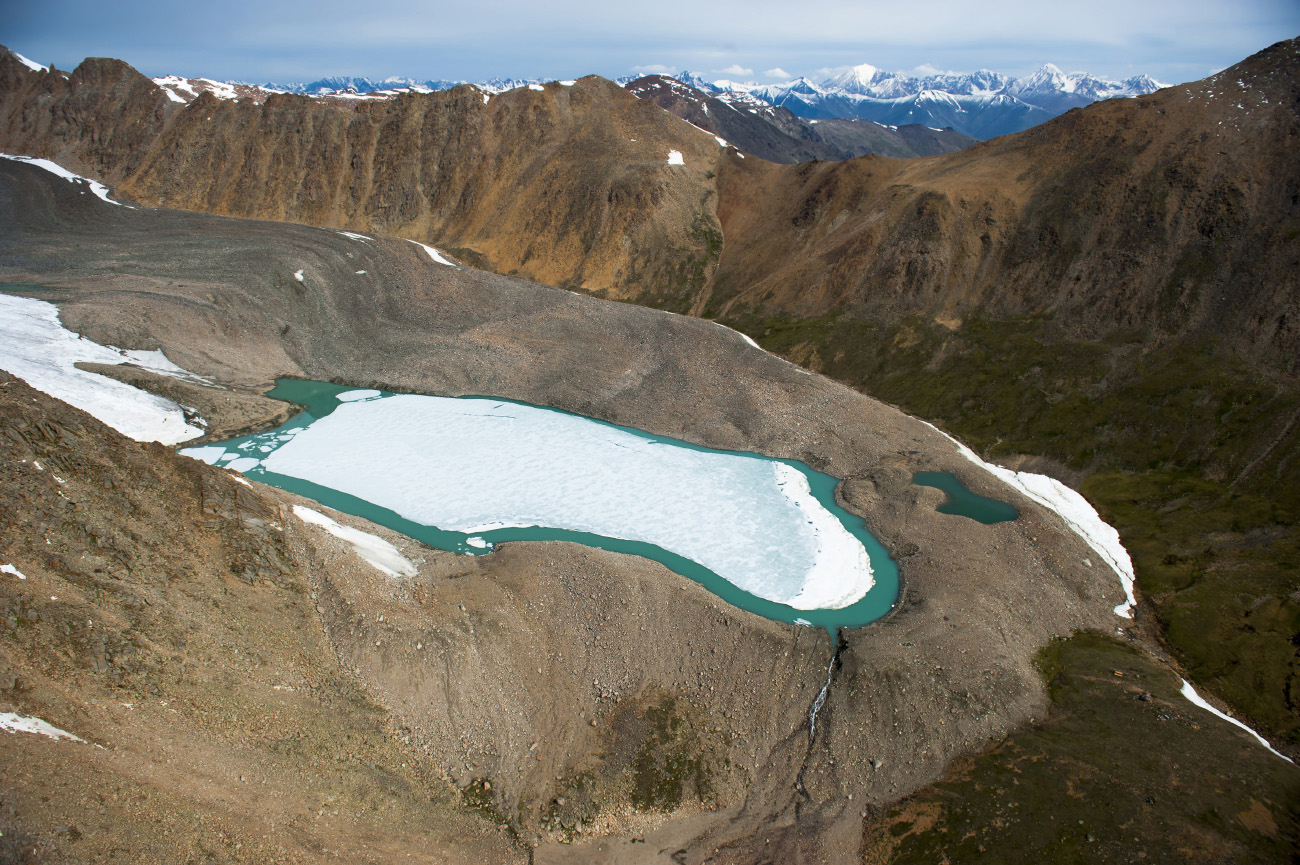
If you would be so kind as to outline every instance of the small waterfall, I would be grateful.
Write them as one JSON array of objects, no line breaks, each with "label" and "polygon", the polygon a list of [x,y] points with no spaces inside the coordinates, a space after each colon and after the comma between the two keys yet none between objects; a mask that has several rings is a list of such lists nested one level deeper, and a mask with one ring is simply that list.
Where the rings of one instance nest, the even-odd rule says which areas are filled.
[{"label": "small waterfall", "polygon": [[810,745],[815,738],[817,714],[823,706],[828,695],[835,667],[840,650],[838,635],[832,634],[833,651],[828,667],[826,681],[812,705],[809,712],[810,728]]}]

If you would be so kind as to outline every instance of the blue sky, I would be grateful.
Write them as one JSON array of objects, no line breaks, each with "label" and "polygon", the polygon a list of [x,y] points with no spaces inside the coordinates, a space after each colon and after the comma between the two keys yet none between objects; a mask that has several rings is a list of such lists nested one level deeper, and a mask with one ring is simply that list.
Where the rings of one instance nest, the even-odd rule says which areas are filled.
[{"label": "blue sky", "polygon": [[148,0],[5,0],[0,42],[34,60],[71,70],[85,56],[117,56],[149,75],[178,74],[247,81],[308,81],[330,74],[479,80],[496,76],[570,78],[592,73],[612,77],[646,71],[695,71],[710,77],[768,80],[799,74],[815,78],[863,62],[892,71],[971,71],[982,68],[1019,75],[1050,61],[1065,69],[1118,79],[1145,72],[1168,84],[1192,80],[1232,64],[1278,40],[1300,35],[1300,3],[1295,0],[1244,0],[1240,3],[1095,0],[1085,3],[928,0],[925,5],[831,0],[808,6],[770,0],[715,2],[662,0],[636,5],[588,0],[556,6],[512,0],[472,8],[471,4],[401,0],[282,2],[232,0],[219,4],[160,3]]}]

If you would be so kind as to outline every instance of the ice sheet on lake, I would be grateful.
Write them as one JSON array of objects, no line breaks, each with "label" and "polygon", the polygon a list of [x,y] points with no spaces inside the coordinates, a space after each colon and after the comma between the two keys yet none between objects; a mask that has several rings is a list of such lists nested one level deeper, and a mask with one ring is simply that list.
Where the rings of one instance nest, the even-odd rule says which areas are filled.
[{"label": "ice sheet on lake", "polygon": [[1113,609],[1121,617],[1132,618],[1132,610],[1136,605],[1134,593],[1134,571],[1130,556],[1122,544],[1117,530],[1102,520],[1097,512],[1082,495],[1057,480],[1044,475],[1025,472],[1018,472],[985,462],[961,442],[929,423],[922,421],[954,443],[964,458],[980,466],[1036,502],[1061,516],[1069,528],[1086,541],[1118,575],[1126,596],[1126,601]]},{"label": "ice sheet on lake", "polygon": [[295,515],[305,522],[322,528],[332,535],[350,544],[359,556],[377,569],[391,576],[414,576],[418,569],[390,543],[373,534],[340,524],[320,512],[295,504],[293,510]]},{"label": "ice sheet on lake", "polygon": [[0,712],[0,729],[11,733],[22,732],[46,736],[55,740],[66,739],[77,742],[85,743],[84,739],[53,726],[41,719],[32,717],[24,717],[11,712]]},{"label": "ice sheet on lake", "polygon": [[0,367],[25,381],[34,388],[87,412],[122,433],[138,441],[158,441],[164,444],[174,444],[203,435],[203,430],[187,424],[183,411],[176,403],[112,379],[76,368],[76,362],[120,364],[129,357],[121,350],[93,342],[67,330],[60,324],[57,306],[43,301],[0,293]]},{"label": "ice sheet on lake", "polygon": [[1295,763],[1290,758],[1272,748],[1269,742],[1248,726],[1240,721],[1220,711],[1201,698],[1192,685],[1185,680],[1182,680],[1181,694],[1192,703],[1203,709],[1244,730],[1252,736],[1262,745],[1276,755],[1289,762]]},{"label": "ice sheet on lake", "polygon": [[[545,526],[649,543],[691,559],[753,595],[802,609],[838,609],[861,599],[874,583],[865,547],[811,495],[805,475],[789,465],[746,455],[711,453],[655,441],[574,415],[496,400],[397,395],[344,403],[260,460],[266,470],[307,480],[364,499],[422,524],[473,535],[499,527]],[[257,458],[246,457],[229,464],[238,469]]]},{"label": "ice sheet on lake", "polygon": [[52,161],[40,158],[0,153],[0,158],[24,162],[43,169],[70,181],[86,183],[92,193],[105,202],[130,209],[134,208],[108,198],[108,188],[102,183],[70,172]]}]

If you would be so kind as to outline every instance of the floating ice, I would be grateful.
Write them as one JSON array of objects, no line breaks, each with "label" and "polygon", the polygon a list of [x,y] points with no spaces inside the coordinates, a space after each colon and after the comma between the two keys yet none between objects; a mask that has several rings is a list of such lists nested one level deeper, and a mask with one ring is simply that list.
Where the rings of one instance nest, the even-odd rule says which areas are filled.
[{"label": "floating ice", "polygon": [[[259,461],[266,470],[303,479],[366,500],[421,524],[471,534],[507,527],[544,526],[648,543],[693,560],[753,595],[801,609],[838,609],[860,600],[874,583],[865,547],[812,496],[804,473],[787,464],[753,456],[702,451],[652,439],[563,412],[481,398],[459,399],[396,394],[374,400],[368,392],[363,399],[347,401]],[[228,465],[243,472],[259,464],[255,457],[241,457]]]},{"label": "floating ice", "polygon": [[109,378],[76,368],[76,362],[122,364],[131,354],[112,347],[100,345],[65,329],[59,321],[57,306],[43,301],[0,293],[0,367],[25,381],[34,388],[87,412],[122,433],[138,441],[158,441],[164,444],[174,444],[203,435],[202,430],[187,423],[183,411],[176,403]]},{"label": "floating ice", "polygon": [[84,182],[97,197],[108,203],[133,209],[135,208],[110,199],[108,195],[109,190],[105,185],[99,182],[73,173],[63,168],[50,160],[25,156],[0,153],[1,158],[24,162],[43,169],[58,176],[73,182]]},{"label": "floating ice", "polygon": [[392,576],[413,576],[418,572],[416,567],[390,543],[375,535],[338,523],[320,512],[295,504],[293,510],[295,515],[305,522],[322,528],[332,535],[350,544],[360,557],[382,572]]}]

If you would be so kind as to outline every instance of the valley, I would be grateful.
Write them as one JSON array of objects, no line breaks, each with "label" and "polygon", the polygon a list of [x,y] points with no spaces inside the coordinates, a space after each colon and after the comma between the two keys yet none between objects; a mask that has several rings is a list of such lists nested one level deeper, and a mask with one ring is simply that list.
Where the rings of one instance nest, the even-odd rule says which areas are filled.
[{"label": "valley", "polygon": [[[295,508],[321,506],[129,438],[5,375],[2,557],[25,575],[5,581],[4,708],[39,716],[88,743],[5,734],[7,839],[29,838],[57,862],[178,852],[223,861],[383,860],[420,849],[428,861],[612,862],[1043,861],[1084,853],[1106,861],[1283,861],[1299,834],[1300,771],[1184,697],[1180,677],[1296,756],[1296,467],[1297,163],[1300,50],[1289,40],[1203,81],[1077,110],[1025,132],[930,157],[778,165],[744,153],[601,78],[485,96],[470,87],[349,106],[276,95],[257,105],[200,96],[181,106],[121,61],[89,60],[66,78],[0,57],[0,151],[45,157],[109,183],[121,208],[35,166],[0,160],[0,277],[7,292],[57,303],[62,325],[99,344],[151,352],[228,390],[125,365],[92,368],[195,408],[209,426],[200,444],[275,427],[289,411],[261,395],[279,377],[442,397],[486,395],[546,406],[703,446],[800,461],[839,480],[836,501],[868,526],[898,565],[902,592],[892,611],[870,627],[827,633],[747,614],[652,560],[565,542],[508,542],[484,557],[442,552],[343,513],[327,518],[383,539],[413,564],[415,575],[385,575]],[[985,471],[925,419],[962,438],[982,457],[1077,488],[1118,530],[1136,568],[1138,607],[1127,619],[1122,581],[1058,513]],[[1018,517],[988,524],[940,510],[946,493],[911,483],[913,472],[947,472],[972,493],[1010,503]],[[266,788],[275,808],[253,807],[247,783]],[[829,681],[814,729],[808,709]]]}]

